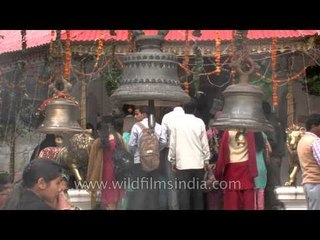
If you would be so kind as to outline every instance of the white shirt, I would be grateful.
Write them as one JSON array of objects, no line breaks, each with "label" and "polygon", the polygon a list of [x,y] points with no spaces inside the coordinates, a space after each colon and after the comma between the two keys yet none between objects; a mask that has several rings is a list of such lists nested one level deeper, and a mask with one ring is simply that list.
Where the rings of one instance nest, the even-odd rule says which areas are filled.
[{"label": "white shirt", "polygon": [[169,147],[169,143],[171,128],[174,121],[177,116],[183,116],[185,113],[182,107],[178,106],[173,109],[174,110],[164,115],[162,119],[162,123],[161,124],[164,130],[165,131],[166,131],[168,139],[167,140],[167,147]]},{"label": "white shirt", "polygon": [[192,114],[186,114],[177,116],[172,120],[169,149],[169,155],[168,160],[176,163],[176,167],[180,170],[189,169],[202,169],[204,166],[204,161],[209,160],[210,158],[210,154],[207,136],[206,133],[205,125],[202,119],[196,117]]}]

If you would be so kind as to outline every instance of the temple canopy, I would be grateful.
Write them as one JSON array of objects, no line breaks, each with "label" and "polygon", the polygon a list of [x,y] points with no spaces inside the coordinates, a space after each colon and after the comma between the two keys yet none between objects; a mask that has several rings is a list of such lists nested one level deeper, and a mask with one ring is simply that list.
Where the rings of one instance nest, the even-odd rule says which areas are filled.
[{"label": "temple canopy", "polygon": [[[248,38],[252,40],[261,40],[274,38],[289,39],[294,39],[317,35],[319,34],[320,30],[249,30],[248,34]],[[0,30],[0,54],[10,52],[18,51],[22,50],[21,37],[21,30]],[[26,30],[26,38],[27,48],[31,48],[49,44],[53,37],[51,35],[51,30]],[[197,37],[192,34],[193,30],[188,30],[188,40],[193,41],[214,41],[217,35],[216,33],[219,32],[220,40],[223,41],[230,41],[232,38],[232,30],[201,30],[201,36]],[[72,42],[85,42],[98,40],[101,36],[101,31],[97,30],[70,30],[70,38]],[[103,33],[105,41],[111,40],[120,41],[127,41],[129,32],[128,30],[115,30],[115,35],[110,35],[110,30],[105,30]],[[186,41],[186,30],[170,30],[165,38],[168,41]],[[158,30],[145,30],[145,35],[151,35],[156,34]],[[62,31],[61,37],[62,41],[66,39],[66,35],[65,31]]]}]

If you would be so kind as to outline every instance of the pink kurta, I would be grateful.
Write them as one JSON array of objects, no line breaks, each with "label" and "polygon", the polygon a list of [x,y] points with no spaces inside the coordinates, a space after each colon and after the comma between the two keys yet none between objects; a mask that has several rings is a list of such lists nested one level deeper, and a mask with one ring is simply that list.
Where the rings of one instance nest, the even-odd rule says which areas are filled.
[{"label": "pink kurta", "polygon": [[115,179],[114,174],[114,163],[112,157],[113,154],[115,150],[115,143],[116,145],[115,139],[113,139],[109,141],[110,145],[110,149],[103,149],[103,162],[102,179],[105,187],[103,188],[102,193],[101,201],[104,205],[112,203],[116,203],[124,197],[124,192],[123,187],[121,190],[121,184],[120,182],[118,186]]}]

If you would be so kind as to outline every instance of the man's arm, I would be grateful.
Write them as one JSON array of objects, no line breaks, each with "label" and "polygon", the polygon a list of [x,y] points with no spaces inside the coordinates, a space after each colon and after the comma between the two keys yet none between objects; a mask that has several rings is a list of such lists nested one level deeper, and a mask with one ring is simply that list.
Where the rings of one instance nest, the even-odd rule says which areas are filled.
[{"label": "man's arm", "polygon": [[130,152],[134,154],[136,151],[138,147],[138,135],[139,137],[138,127],[136,123],[132,128],[129,141],[128,144],[128,148]]},{"label": "man's arm", "polygon": [[176,134],[175,129],[172,129],[171,133],[170,133],[169,150],[168,157],[168,161],[172,163],[173,164],[175,164],[176,160]]},{"label": "man's arm", "polygon": [[313,140],[312,147],[313,155],[317,162],[320,167],[320,138],[317,138],[314,142]]},{"label": "man's arm", "polygon": [[159,139],[159,143],[160,151],[166,147],[167,145],[167,133],[166,128],[162,127],[162,125],[159,125],[160,132]]}]

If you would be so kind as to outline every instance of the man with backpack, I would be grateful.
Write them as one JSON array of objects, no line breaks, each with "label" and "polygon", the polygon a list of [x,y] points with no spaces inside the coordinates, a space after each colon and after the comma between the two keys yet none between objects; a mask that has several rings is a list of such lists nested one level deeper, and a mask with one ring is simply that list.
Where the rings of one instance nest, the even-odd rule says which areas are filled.
[{"label": "man with backpack", "polygon": [[131,182],[132,192],[128,193],[128,205],[127,209],[132,210],[156,210],[159,206],[159,184],[157,181],[159,177],[160,151],[165,147],[167,142],[166,131],[156,122],[154,128],[149,128],[148,117],[148,107],[136,107],[135,111],[135,115],[142,115],[143,119],[135,124],[132,128],[128,145],[129,149],[134,155],[134,176]]}]

